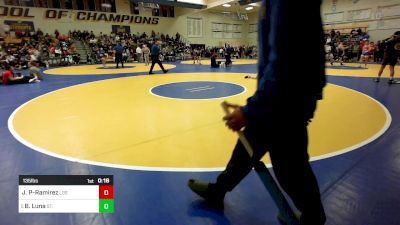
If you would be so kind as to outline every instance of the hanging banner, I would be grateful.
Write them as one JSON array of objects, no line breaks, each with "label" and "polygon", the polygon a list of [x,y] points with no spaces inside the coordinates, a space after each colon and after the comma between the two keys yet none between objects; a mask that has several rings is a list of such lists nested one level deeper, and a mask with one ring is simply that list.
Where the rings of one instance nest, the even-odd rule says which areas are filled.
[{"label": "hanging banner", "polygon": [[29,32],[33,32],[35,31],[34,27],[34,23],[31,21],[21,21],[5,20],[4,23],[5,24],[9,26],[10,31],[14,31]]},{"label": "hanging banner", "polygon": [[[155,25],[159,24],[159,19],[161,18],[149,16],[132,15],[112,13],[97,12],[93,12],[70,10],[47,9],[45,10],[41,10],[44,14],[44,18],[50,20],[67,20],[99,22],[105,22],[125,24],[146,24]],[[30,19],[34,18],[38,16],[38,14],[33,14],[35,11],[30,8],[18,7],[0,6],[0,20],[4,17]],[[37,13],[39,9],[36,9]]]},{"label": "hanging banner", "polygon": [[126,33],[130,34],[131,33],[130,26],[126,26],[112,25],[112,32],[116,33],[123,32],[121,33]]}]

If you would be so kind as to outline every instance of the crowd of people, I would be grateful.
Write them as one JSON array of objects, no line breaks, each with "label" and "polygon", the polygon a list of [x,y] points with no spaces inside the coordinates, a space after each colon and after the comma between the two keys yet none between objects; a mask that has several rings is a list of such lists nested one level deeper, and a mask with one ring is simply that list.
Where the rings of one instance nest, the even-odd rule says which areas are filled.
[{"label": "crowd of people", "polygon": [[332,65],[336,62],[343,66],[345,62],[358,62],[360,63],[359,67],[362,67],[362,63],[366,69],[368,64],[373,62],[376,63],[380,63],[381,67],[374,81],[379,82],[384,69],[388,64],[390,71],[390,78],[388,82],[389,84],[398,83],[394,79],[394,68],[398,61],[400,54],[400,31],[395,32],[394,34],[384,40],[380,40],[375,43],[373,41],[369,41],[369,35],[360,29],[357,30],[352,30],[348,35],[341,35],[339,31],[331,30],[331,32],[325,35],[325,43],[326,59]]},{"label": "crowd of people", "polygon": [[[87,47],[86,63],[91,64],[101,64],[105,67],[108,61],[118,62],[123,68],[123,63],[137,61],[150,65],[151,49],[155,42],[159,39],[159,58],[161,62],[165,60],[171,61],[192,59],[194,64],[201,64],[204,58],[211,60],[211,67],[220,67],[222,61],[224,66],[229,66],[232,62],[231,58],[244,58],[248,59],[257,58],[257,46],[233,46],[226,43],[224,46],[191,45],[183,41],[179,32],[174,35],[152,32],[148,35],[146,32],[134,34],[120,32],[107,34],[100,33],[96,35],[93,31],[85,31],[76,30],[70,31],[67,35],[63,35],[57,30],[52,34],[44,33],[39,29],[35,32],[19,32],[14,35],[21,40],[19,44],[4,44],[0,46],[0,67],[2,71],[6,70],[6,65],[13,67],[16,71],[29,68],[32,61],[40,67],[63,66],[80,63],[81,57],[76,48],[75,41],[82,41]],[[338,31],[332,30],[325,35],[325,46],[327,62],[334,63],[358,62],[366,67],[369,62],[379,63],[384,61],[384,53],[387,46],[387,40],[378,41],[375,43],[369,40],[369,35],[360,29],[353,30],[348,34],[342,34]],[[121,46],[120,51],[116,58],[116,46]]]},{"label": "crowd of people", "polygon": [[72,38],[81,40],[89,47],[89,51],[87,55],[87,62],[92,64],[101,63],[105,61],[115,60],[115,48],[119,43],[123,46],[122,59],[123,62],[129,62],[133,61],[149,63],[148,57],[151,53],[147,51],[158,39],[162,43],[160,56],[167,59],[171,57],[176,58],[177,55],[185,54],[190,47],[183,42],[179,33],[176,33],[175,37],[153,32],[149,35],[144,32],[141,34],[134,34],[119,32],[118,33],[112,32],[109,34],[103,34],[101,31],[99,35],[96,35],[92,32],[82,31],[72,31],[70,33]]},{"label": "crowd of people", "polygon": [[[257,51],[255,46],[233,46],[226,44],[220,47],[193,46],[183,41],[181,36],[178,32],[174,36],[167,34],[153,32],[152,30],[151,34],[141,33],[133,34],[120,32],[107,34],[100,33],[97,35],[92,31],[86,31],[74,30],[63,36],[57,29],[53,34],[45,33],[39,29],[34,32],[15,32],[15,38],[21,42],[10,44],[4,44],[0,46],[1,73],[10,69],[17,71],[27,69],[31,67],[31,63],[35,64],[35,67],[66,66],[74,64],[79,64],[81,60],[81,56],[78,52],[75,43],[77,41],[81,41],[87,46],[89,50],[86,56],[87,63],[92,64],[103,64],[105,67],[107,62],[112,61],[117,62],[116,51],[116,47],[120,44],[122,52],[118,58],[118,62],[123,68],[123,63],[136,61],[145,63],[145,65],[150,65],[151,52],[150,49],[155,44],[156,40],[160,40],[160,49],[159,56],[161,61],[167,60],[174,61],[178,59],[182,60],[193,59],[195,63],[201,64],[201,58],[209,58],[214,61],[211,67],[219,67],[220,62],[216,63],[216,58],[223,58],[227,66],[232,63],[231,57],[238,58],[257,58]],[[25,81],[33,80],[32,79],[22,79]],[[0,78],[0,82],[4,82]]]},{"label": "crowd of people", "polygon": [[[49,67],[54,65],[63,66],[74,64],[79,64],[80,57],[73,42],[69,36],[62,36],[56,29],[53,36],[47,33],[45,34],[39,29],[35,32],[15,32],[15,41],[11,43],[5,43],[0,46],[0,71],[3,75],[0,82],[9,84],[13,83],[36,82],[44,79],[37,73],[32,73],[28,76],[24,77],[17,75],[23,70],[29,68],[40,72],[40,70],[36,70],[36,68],[43,67]],[[14,77],[9,76],[10,74]]]},{"label": "crowd of people", "polygon": [[122,62],[132,62],[130,61],[145,62],[147,66],[149,63],[148,57],[151,53],[147,51],[155,42],[155,40],[160,40],[160,61],[168,60],[173,61],[177,59],[184,60],[193,59],[194,63],[201,64],[201,58],[210,58],[215,53],[217,57],[226,58],[227,55],[237,58],[257,58],[257,51],[255,46],[242,46],[234,47],[227,45],[220,47],[207,47],[203,46],[199,47],[190,45],[182,41],[180,34],[178,33],[173,37],[168,34],[156,33],[153,30],[150,35],[146,34],[145,32],[141,34],[118,33],[112,32],[109,34],[102,34],[96,35],[92,32],[84,31],[82,32],[78,30],[70,32],[71,37],[82,41],[89,47],[89,51],[87,55],[87,62],[91,64],[104,64],[108,61],[115,61],[115,47],[119,42],[124,48]]},{"label": "crowd of people", "polygon": [[2,61],[7,60],[7,62],[13,61],[17,69],[26,68],[29,61],[35,61],[39,62],[41,66],[45,66],[56,65],[61,66],[79,63],[79,57],[77,54],[76,48],[73,42],[69,36],[60,35],[56,29],[54,35],[44,34],[39,28],[36,32],[32,32],[27,38],[20,39],[20,43],[5,44],[2,48],[1,57],[0,55]]},{"label": "crowd of people", "polygon": [[336,62],[342,65],[346,62],[358,62],[366,67],[368,63],[375,62],[373,63],[378,63],[382,62],[384,53],[386,46],[384,40],[380,40],[376,42],[370,41],[368,33],[364,32],[360,28],[356,30],[354,29],[348,34],[342,34],[338,31],[332,30],[326,34],[325,39],[326,44],[325,45],[327,60],[332,65]]}]

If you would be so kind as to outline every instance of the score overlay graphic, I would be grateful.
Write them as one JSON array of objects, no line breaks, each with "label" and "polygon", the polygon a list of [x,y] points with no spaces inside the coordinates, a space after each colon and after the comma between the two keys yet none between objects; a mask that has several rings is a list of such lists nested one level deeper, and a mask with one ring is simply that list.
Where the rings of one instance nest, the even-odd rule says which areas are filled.
[{"label": "score overlay graphic", "polygon": [[113,175],[19,175],[19,213],[114,213],[114,196]]}]

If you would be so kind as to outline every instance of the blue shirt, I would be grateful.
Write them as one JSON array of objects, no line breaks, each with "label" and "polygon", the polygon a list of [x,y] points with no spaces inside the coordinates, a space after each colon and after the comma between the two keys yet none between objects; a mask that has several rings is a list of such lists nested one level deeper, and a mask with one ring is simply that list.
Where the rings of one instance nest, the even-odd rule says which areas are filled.
[{"label": "blue shirt", "polygon": [[124,47],[122,45],[118,44],[119,45],[115,46],[114,51],[115,49],[116,53],[122,54],[124,50]]},{"label": "blue shirt", "polygon": [[[325,63],[324,36],[320,12],[320,7],[321,1],[303,1],[281,0],[263,0],[259,13],[258,31],[259,35],[258,80],[257,89],[253,96],[248,99],[246,105],[240,109],[249,123],[257,123],[257,121],[264,121],[273,120],[283,112],[289,111],[295,116],[302,114],[304,108],[305,102],[312,102],[322,98],[322,90],[326,83],[325,72]],[[307,43],[307,48],[299,56],[296,45]]]},{"label": "blue shirt", "polygon": [[153,44],[155,45],[152,45],[151,51],[151,55],[159,55],[160,53],[160,48],[157,44]]}]

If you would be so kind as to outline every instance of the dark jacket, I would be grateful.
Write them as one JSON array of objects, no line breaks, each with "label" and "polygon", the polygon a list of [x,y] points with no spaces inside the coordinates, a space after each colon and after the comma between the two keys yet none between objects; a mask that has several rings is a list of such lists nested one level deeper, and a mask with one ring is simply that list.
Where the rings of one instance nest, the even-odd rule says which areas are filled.
[{"label": "dark jacket", "polygon": [[[322,98],[323,89],[326,84],[325,67],[324,35],[320,13],[320,8],[321,0],[311,1],[273,0],[269,1],[263,0],[263,4],[260,9],[259,28],[259,47],[258,80],[257,89],[253,96],[248,99],[246,105],[240,109],[250,124],[263,120],[270,120],[280,116],[287,116],[288,112],[295,117],[301,118],[306,117],[312,118],[315,107],[316,101]],[[300,57],[296,57],[298,51],[292,47],[294,43],[311,43],[308,47],[307,51],[304,51]],[[294,34],[304,33],[308,35],[296,35]],[[270,5],[266,6],[268,1]]]}]

